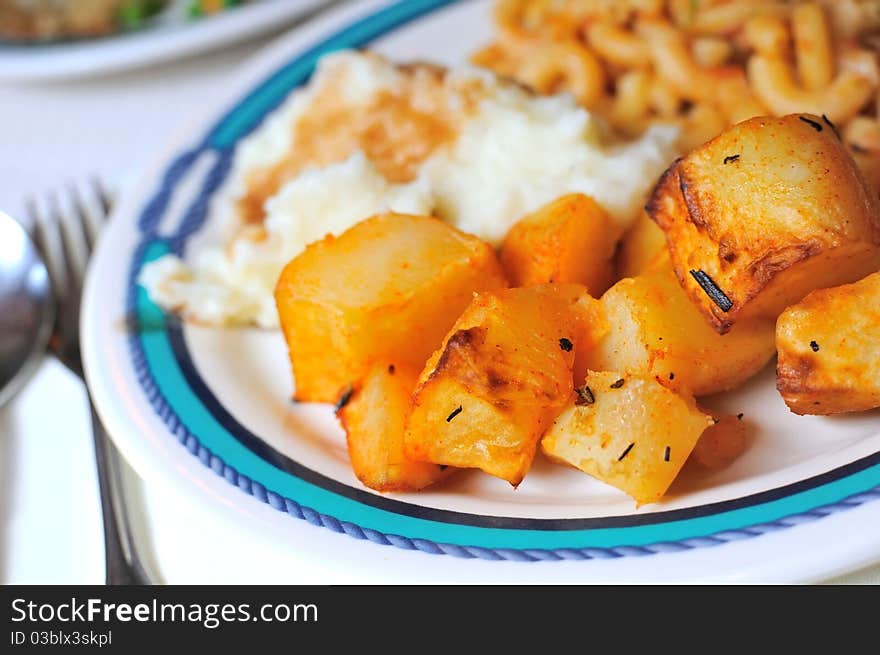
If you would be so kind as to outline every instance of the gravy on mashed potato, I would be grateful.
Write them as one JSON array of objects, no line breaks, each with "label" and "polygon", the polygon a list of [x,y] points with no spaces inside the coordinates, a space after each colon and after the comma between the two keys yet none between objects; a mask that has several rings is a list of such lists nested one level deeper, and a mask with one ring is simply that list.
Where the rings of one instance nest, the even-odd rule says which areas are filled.
[{"label": "gravy on mashed potato", "polygon": [[296,92],[239,146],[227,192],[216,200],[233,205],[240,228],[228,243],[200,251],[189,265],[170,254],[145,267],[140,280],[155,303],[199,322],[215,325],[242,324],[277,327],[278,321],[272,292],[283,266],[307,246],[329,234],[337,235],[371,215],[387,210],[436,216],[497,246],[517,219],[560,196],[577,191],[591,196],[624,228],[633,220],[660,173],[675,155],[676,127],[655,125],[634,141],[616,141],[569,95],[538,97],[523,88],[472,67],[449,71],[425,63],[398,67],[375,54],[345,51],[323,57],[309,86]]}]

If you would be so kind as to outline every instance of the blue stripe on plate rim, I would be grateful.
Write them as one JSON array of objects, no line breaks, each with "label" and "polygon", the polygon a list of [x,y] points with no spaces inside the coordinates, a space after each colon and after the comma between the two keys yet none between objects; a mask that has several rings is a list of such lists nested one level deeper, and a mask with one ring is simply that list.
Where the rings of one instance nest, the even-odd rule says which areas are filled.
[{"label": "blue stripe on plate rim", "polygon": [[[235,144],[254,129],[291,91],[308,80],[320,56],[337,49],[362,47],[406,24],[452,3],[456,0],[401,0],[352,24],[293,57],[246,94],[208,132],[198,145],[181,153],[167,167],[154,194],[144,206],[139,219],[140,241],[132,256],[127,287],[127,313],[136,325],[129,337],[130,358],[138,380],[151,405],[168,429],[194,455],[233,485],[284,512],[351,537],[411,550],[488,560],[549,561],[635,556],[713,546],[791,527],[880,498],[880,453],[791,485],[729,501],[671,511],[588,519],[534,519],[486,516],[433,509],[380,496],[334,481],[293,461],[270,447],[230,416],[206,386],[192,362],[181,327],[154,305],[136,282],[141,266],[168,252],[184,254],[188,238],[204,224],[210,199],[228,174]],[[159,236],[156,230],[180,181],[205,152],[217,157],[174,235]]]}]

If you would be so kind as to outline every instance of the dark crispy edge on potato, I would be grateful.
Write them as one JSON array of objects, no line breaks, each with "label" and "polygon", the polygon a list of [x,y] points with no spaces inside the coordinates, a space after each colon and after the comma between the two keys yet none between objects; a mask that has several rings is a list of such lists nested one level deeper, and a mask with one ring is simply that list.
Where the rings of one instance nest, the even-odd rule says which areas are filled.
[{"label": "dark crispy edge on potato", "polygon": [[[708,226],[702,218],[697,201],[692,198],[689,204],[686,192],[688,185],[682,178],[683,157],[679,157],[661,175],[644,208],[649,217],[663,230],[669,252],[674,255],[676,249],[670,237],[670,232],[680,232],[688,228],[682,225],[676,226],[681,219],[679,215],[685,216],[698,232],[705,232]],[[733,324],[740,304],[725,291],[721,290],[733,305],[726,311],[721,311],[715,303],[696,296],[693,280],[689,276],[689,270],[682,269],[673,255],[672,260],[673,270],[679,283],[697,306],[701,308],[701,312],[714,329],[721,334],[728,332]],[[700,288],[700,294],[705,292]]]},{"label": "dark crispy edge on potato", "polygon": [[414,393],[415,397],[420,390],[434,382],[437,378],[442,377],[445,371],[450,371],[454,372],[453,378],[470,392],[474,388],[481,386],[484,377],[472,365],[468,354],[471,350],[485,343],[487,336],[487,328],[483,326],[477,326],[458,330],[448,338],[438,359],[433,369],[428,375],[417,387]]},{"label": "dark crispy edge on potato", "polygon": [[671,184],[670,177],[676,174],[679,165],[683,158],[678,156],[661,175],[646,202],[644,208],[649,217],[663,229],[663,225],[659,219],[664,213],[664,209],[662,206],[662,198],[666,191],[666,186]]},{"label": "dark crispy edge on potato", "polygon": [[815,386],[810,379],[817,366],[812,358],[797,354],[781,355],[777,363],[777,374],[776,387],[789,409],[794,413],[800,415],[826,415],[870,410],[877,406],[876,400],[866,397],[856,400],[858,396],[853,388],[842,386]]}]

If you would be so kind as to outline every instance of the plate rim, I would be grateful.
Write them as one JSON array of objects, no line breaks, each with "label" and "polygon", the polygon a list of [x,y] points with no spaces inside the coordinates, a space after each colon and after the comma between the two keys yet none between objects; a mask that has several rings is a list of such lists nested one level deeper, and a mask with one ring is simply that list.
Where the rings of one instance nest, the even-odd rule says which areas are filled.
[{"label": "plate rim", "polygon": [[[352,524],[338,520],[331,516],[311,515],[300,508],[293,509],[293,514],[310,522],[321,524],[337,532],[343,532],[357,538],[364,538],[385,545],[395,545],[407,549],[415,548],[427,552],[444,552],[462,557],[478,557],[488,559],[511,559],[515,561],[539,561],[549,559],[589,559],[595,557],[623,557],[646,554],[645,550],[637,547],[625,546],[618,549],[603,549],[587,548],[579,552],[569,548],[561,549],[550,558],[543,552],[532,552],[540,549],[512,549],[467,550],[462,550],[459,544],[450,544],[456,548],[444,550],[443,545],[431,541],[411,540],[398,544],[388,538],[396,535],[385,535],[372,533]],[[775,524],[767,526],[763,530],[758,526],[750,526],[753,530],[734,534],[730,530],[723,537],[714,539],[703,537],[690,543],[685,541],[673,542],[658,542],[656,550],[647,549],[651,552],[673,552],[684,549],[698,548],[754,536],[779,529],[781,527],[792,527],[808,520],[814,520],[831,512],[850,508],[880,497],[880,493],[875,486],[867,496],[864,491],[861,498],[851,498],[835,508],[834,505],[816,508],[817,515],[806,514],[795,518],[789,517],[789,524]],[[204,463],[259,500],[281,510],[291,512],[286,500],[298,505],[297,501],[284,498],[265,489],[261,484],[251,481],[214,456],[197,442],[194,452]],[[371,2],[371,8],[383,7],[387,10],[404,5],[408,6],[411,13],[416,6],[414,18],[422,15],[418,8],[426,8],[425,11],[431,11],[453,3],[449,0],[411,0],[407,2],[391,3]],[[156,411],[163,420],[172,420],[172,434],[179,426],[165,407],[160,406]],[[252,82],[246,86],[252,91],[245,98],[249,96],[263,84],[253,85],[255,77],[244,74],[243,78]],[[224,131],[211,128],[204,140],[222,135]],[[338,11],[348,18],[357,14],[348,7],[348,12]],[[191,443],[195,436],[187,433],[183,441]],[[330,12],[327,18],[328,24],[337,12]],[[215,118],[224,114],[215,111],[210,115]],[[292,63],[288,60],[280,62],[279,67]],[[240,91],[233,97],[242,98],[244,93]],[[162,176],[163,182],[170,179],[166,170],[166,175]],[[96,283],[90,277],[89,288]],[[187,157],[178,158],[178,163],[184,161]],[[296,51],[301,56],[302,47]],[[224,124],[222,118],[216,125]],[[150,398],[152,392],[147,391],[147,397]],[[93,376],[89,373],[90,383]],[[222,465],[221,470],[216,469]]]}]

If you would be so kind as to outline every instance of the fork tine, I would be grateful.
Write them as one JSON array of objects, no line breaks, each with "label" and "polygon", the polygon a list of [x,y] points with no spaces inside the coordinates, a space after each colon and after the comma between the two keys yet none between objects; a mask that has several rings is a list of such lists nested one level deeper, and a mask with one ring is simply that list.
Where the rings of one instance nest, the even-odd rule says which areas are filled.
[{"label": "fork tine", "polygon": [[79,345],[79,326],[81,294],[86,263],[84,236],[78,217],[73,216],[70,207],[70,198],[66,197],[67,202],[63,205],[57,193],[53,191],[48,195],[46,203],[48,214],[42,218],[44,228],[48,235],[50,226],[57,240],[57,268],[64,281],[63,287],[57,297],[58,308],[56,326],[52,348],[58,359],[77,375],[82,376],[82,366]]},{"label": "fork tine", "polygon": [[58,226],[51,223],[35,197],[29,196],[26,200],[26,210],[33,226],[35,241],[45,260],[52,286],[53,293],[59,300],[65,296],[67,290],[66,277],[58,255]]},{"label": "fork tine", "polygon": [[48,258],[47,254],[48,246],[46,239],[46,235],[42,227],[38,214],[36,200],[32,195],[28,195],[24,202],[26,215],[30,224],[30,228],[37,246],[44,258]]},{"label": "fork tine", "polygon": [[96,204],[95,199],[86,194],[82,193],[78,186],[72,182],[68,184],[68,193],[71,200],[72,210],[78,220],[81,227],[85,243],[87,257],[91,253],[97,240],[98,232],[100,228],[101,221],[99,217],[100,209],[96,208]]},{"label": "fork tine", "polygon": [[101,205],[101,223],[109,217],[111,211],[113,200],[113,193],[105,187],[97,177],[92,177],[92,185],[96,195]]},{"label": "fork tine", "polygon": [[79,294],[81,290],[87,264],[89,251],[84,227],[75,207],[75,201],[69,196],[60,199],[58,194],[53,192],[50,197],[53,211],[53,218],[60,228],[62,252],[70,279],[70,289],[72,293]]}]

